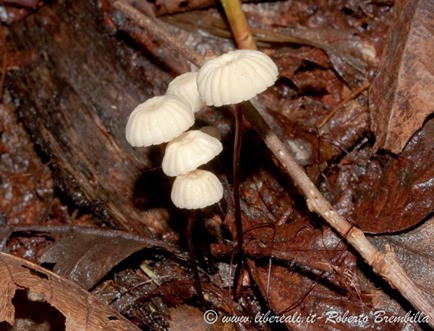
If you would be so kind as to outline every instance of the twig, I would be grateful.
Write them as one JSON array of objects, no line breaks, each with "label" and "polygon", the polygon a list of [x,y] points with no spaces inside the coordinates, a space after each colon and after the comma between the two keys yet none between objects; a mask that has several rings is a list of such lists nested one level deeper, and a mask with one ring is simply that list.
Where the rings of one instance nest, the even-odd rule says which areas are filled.
[{"label": "twig", "polygon": [[370,83],[366,82],[361,86],[354,91],[346,98],[345,98],[334,107],[334,109],[327,114],[317,127],[317,129],[321,129],[337,112],[339,110],[347,103],[355,98],[361,93],[369,87]]},{"label": "twig", "polygon": [[[333,228],[351,244],[376,273],[383,277],[390,285],[398,290],[415,308],[427,317],[429,325],[434,326],[434,309],[429,301],[423,293],[408,276],[400,264],[395,254],[387,244],[384,253],[377,250],[369,241],[361,230],[353,226],[349,222],[336,212],[329,202],[325,199],[306,174],[293,158],[285,145],[271,129],[264,119],[266,109],[257,100],[253,99],[243,104],[244,114],[252,126],[263,139],[267,146],[277,158],[293,181],[305,197],[310,210],[316,212]],[[154,24],[131,6],[118,0],[113,6],[124,13],[128,17],[133,20],[140,26],[148,30],[154,37],[166,42],[166,46],[177,52],[196,65],[200,67],[206,60],[198,54],[193,55],[194,52],[178,42],[165,31]]]},{"label": "twig", "polygon": [[241,5],[240,0],[221,0],[222,5],[224,10],[230,26],[236,42],[237,46],[242,49],[252,49],[256,50],[256,45],[254,37],[245,15],[242,9]]},{"label": "twig", "polygon": [[386,244],[385,253],[378,251],[369,241],[361,230],[351,225],[348,221],[338,214],[326,199],[322,195],[312,182],[303,169],[297,164],[284,144],[270,128],[264,120],[262,115],[267,111],[260,103],[255,100],[251,100],[251,102],[245,103],[244,114],[254,128],[262,137],[268,147],[278,159],[290,176],[293,181],[306,198],[307,204],[310,210],[315,212],[321,216],[324,220],[350,243],[370,266],[373,268],[374,272],[382,276],[391,286],[395,288],[417,309],[429,318],[430,325],[434,327],[434,310],[431,304],[422,292],[407,275],[405,271],[399,263],[395,253]]},{"label": "twig", "polygon": [[166,46],[171,48],[174,52],[182,55],[186,59],[197,66],[200,67],[206,62],[207,58],[188,48],[184,45],[174,40],[175,39],[164,30],[156,24],[148,17],[144,15],[136,9],[127,3],[123,1],[116,1],[112,6],[120,11],[128,18],[136,23],[136,24],[145,29],[155,38],[166,44]]}]

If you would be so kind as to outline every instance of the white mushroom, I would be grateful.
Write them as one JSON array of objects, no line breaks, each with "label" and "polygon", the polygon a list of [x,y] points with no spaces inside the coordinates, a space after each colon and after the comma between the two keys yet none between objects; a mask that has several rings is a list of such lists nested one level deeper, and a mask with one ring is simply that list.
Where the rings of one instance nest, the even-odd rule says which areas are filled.
[{"label": "white mushroom", "polygon": [[162,168],[164,173],[169,176],[176,176],[184,174],[196,169],[200,166],[208,162],[222,151],[223,147],[219,140],[199,130],[193,130],[184,133],[170,142],[167,146],[162,163]]},{"label": "white mushroom", "polygon": [[193,112],[197,112],[205,106],[205,104],[200,98],[197,88],[196,78],[197,76],[197,72],[189,72],[176,77],[169,85],[166,94],[169,95],[175,95],[183,99],[192,106]]},{"label": "white mushroom", "polygon": [[231,104],[236,104],[250,99],[262,92],[276,81],[278,74],[278,69],[270,57],[260,51],[250,50],[236,50],[224,54],[205,63],[198,72],[197,79],[197,84],[200,97],[208,105],[220,106]]},{"label": "white mushroom", "polygon": [[171,140],[181,134],[193,125],[194,121],[194,114],[189,105],[184,102],[181,98],[171,95],[164,95],[151,98],[136,107],[130,115],[128,121],[126,128],[126,139],[132,146],[139,147],[144,147],[163,143]]},{"label": "white mushroom", "polygon": [[212,173],[208,171],[197,169],[185,175],[177,176],[172,188],[171,198],[175,206],[179,208],[190,209],[200,209],[211,205],[219,201],[223,195],[223,189],[222,185],[216,176]]}]

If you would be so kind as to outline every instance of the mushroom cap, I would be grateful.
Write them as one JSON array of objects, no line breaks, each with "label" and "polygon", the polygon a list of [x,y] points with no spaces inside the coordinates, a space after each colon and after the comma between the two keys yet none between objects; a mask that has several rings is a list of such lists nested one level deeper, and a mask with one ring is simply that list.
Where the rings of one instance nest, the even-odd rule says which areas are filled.
[{"label": "mushroom cap", "polygon": [[126,138],[130,145],[137,147],[146,147],[151,145],[155,145],[167,142],[178,136],[192,126],[194,122],[194,114],[191,109],[192,108],[180,98],[172,95],[165,95],[151,98],[136,107],[130,115],[126,127]]},{"label": "mushroom cap", "polygon": [[197,81],[196,83],[197,72],[189,72],[179,76],[172,80],[167,89],[166,94],[171,95],[175,95],[179,97],[184,99],[187,103],[191,105],[194,113],[198,111],[203,108],[205,104],[200,98],[197,88]]},{"label": "mushroom cap", "polygon": [[184,174],[196,169],[200,166],[208,162],[222,151],[223,147],[219,140],[199,130],[193,130],[184,133],[170,142],[167,146],[162,163],[162,168],[164,173],[169,176],[176,176]]},{"label": "mushroom cap", "polygon": [[248,100],[260,93],[270,86],[274,84],[278,76],[278,69],[270,57],[260,51],[252,50],[236,50],[224,54],[205,63],[198,72],[197,79],[197,84],[200,97],[207,105],[222,106],[222,105],[235,104]]},{"label": "mushroom cap", "polygon": [[223,186],[216,176],[211,172],[205,170],[197,169],[187,174],[176,177],[172,188],[171,197],[172,201],[176,207],[187,209],[200,209],[211,205],[219,201],[223,195]]}]

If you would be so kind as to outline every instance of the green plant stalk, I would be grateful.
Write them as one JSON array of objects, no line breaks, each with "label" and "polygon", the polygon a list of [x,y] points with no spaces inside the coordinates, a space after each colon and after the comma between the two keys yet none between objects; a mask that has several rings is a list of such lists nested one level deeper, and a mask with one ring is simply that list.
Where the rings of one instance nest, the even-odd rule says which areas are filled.
[{"label": "green plant stalk", "polygon": [[222,5],[226,16],[235,39],[238,48],[243,49],[250,49],[257,50],[256,45],[254,37],[245,15],[242,9],[241,5],[240,0],[221,0]]}]

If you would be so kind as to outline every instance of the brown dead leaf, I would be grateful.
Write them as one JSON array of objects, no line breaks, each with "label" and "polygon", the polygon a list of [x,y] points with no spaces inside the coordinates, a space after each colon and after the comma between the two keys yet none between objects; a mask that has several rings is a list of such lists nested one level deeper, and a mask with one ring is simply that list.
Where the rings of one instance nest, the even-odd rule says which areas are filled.
[{"label": "brown dead leaf", "polygon": [[45,251],[38,260],[39,263],[43,263],[54,264],[53,271],[59,275],[74,281],[86,289],[90,289],[114,267],[123,260],[132,254],[143,249],[150,248],[159,248],[167,252],[179,253],[176,247],[161,241],[138,236],[119,231],[106,230],[102,230],[91,228],[62,226],[58,227],[27,227],[4,228],[0,233],[0,250],[4,250],[7,242],[13,235],[18,236],[24,233],[29,233],[35,236],[45,233],[52,237],[54,242],[50,245],[48,245]]},{"label": "brown dead leaf", "polygon": [[[252,278],[274,315],[290,319],[286,326],[292,330],[363,330],[368,327],[377,330],[402,330],[403,325],[374,322],[376,310],[382,310],[388,315],[405,315],[404,311],[372,301],[372,295],[377,294],[378,285],[376,276],[372,275],[372,280],[361,277],[357,258],[333,231],[316,228],[308,219],[290,217],[287,224],[256,228],[253,220],[244,224],[246,230],[244,236],[244,249],[248,258],[247,263]],[[331,314],[357,316],[364,314],[366,319],[365,323],[350,320],[334,323],[325,320]],[[234,232],[231,217],[227,217],[224,221],[229,223],[229,229]],[[310,322],[306,321],[309,316],[319,317]],[[410,330],[416,330],[414,324],[405,326]]]},{"label": "brown dead leaf", "polygon": [[371,157],[372,151],[370,146],[354,150],[342,159],[340,164],[331,168],[326,182],[322,183],[322,190],[328,199],[340,213],[349,219],[364,231],[371,233],[391,233],[405,230],[414,226],[427,217],[433,210],[434,182],[433,184],[434,170],[433,164],[434,156],[434,120],[429,120],[419,132],[413,136],[401,154],[394,158],[388,155]]},{"label": "brown dead leaf", "polygon": [[[390,245],[396,253],[398,258],[408,275],[427,296],[434,302],[434,270],[434,241],[432,240],[434,236],[434,217],[415,229],[406,233],[395,235],[381,236],[377,236],[370,239],[373,244],[382,251],[386,244]],[[389,297],[383,292],[379,292],[373,299],[374,303],[379,306],[386,306],[390,307],[397,306],[397,309],[402,309],[393,299]]]},{"label": "brown dead leaf", "polygon": [[[50,305],[60,312],[65,317],[65,329],[70,331],[83,330],[139,330],[134,325],[118,313],[102,303],[72,282],[62,278],[55,274],[23,259],[6,254],[0,253],[0,294],[0,323],[5,321],[13,326],[16,320],[16,307],[14,306],[13,299],[16,295],[18,291],[26,290],[28,299],[33,302],[44,302]],[[27,307],[30,311],[33,307]]]},{"label": "brown dead leaf", "polygon": [[370,89],[371,127],[376,136],[376,143],[373,150],[386,149],[394,153],[400,153],[410,138],[422,125],[427,116],[434,111],[434,100],[432,90],[434,83],[434,63],[431,58],[434,51],[434,40],[433,36],[434,30],[434,3],[429,0],[408,1],[399,14],[395,25],[391,28],[388,42],[383,55],[381,69]]},{"label": "brown dead leaf", "polygon": [[[357,258],[345,245],[331,229],[323,231],[304,225],[300,222],[294,222],[286,225],[277,227],[272,242],[270,232],[267,239],[265,231],[261,232],[256,251],[265,253],[262,259],[251,254],[252,242],[246,248],[246,252],[252,258],[247,260],[249,269],[256,284],[267,302],[268,306],[274,311],[273,315],[283,316],[291,320],[286,325],[292,330],[363,330],[370,328],[377,330],[402,330],[404,325],[373,322],[377,310],[383,311],[388,315],[405,315],[405,311],[396,309],[396,302],[391,306],[386,302],[373,302],[372,296],[378,292],[375,275],[372,281],[360,276],[358,267]],[[365,322],[350,319],[341,321],[334,324],[326,318],[334,314],[341,316],[366,316]],[[408,330],[416,330],[413,325],[407,324]],[[310,321],[306,320],[310,316],[318,317]],[[271,265],[268,259],[264,258],[272,256]]]},{"label": "brown dead leaf", "polygon": [[[253,278],[263,294],[269,293],[267,304],[273,311],[272,315],[278,316],[288,320],[285,324],[289,330],[343,330],[364,330],[368,329],[377,330],[403,330],[403,326],[398,323],[374,323],[375,311],[370,305],[364,304],[360,299],[340,294],[326,282],[318,282],[314,280],[308,280],[302,273],[280,265],[274,265],[269,273],[268,266],[260,266],[249,259],[248,264]],[[354,318],[332,323],[333,316],[365,316],[366,322],[358,321]],[[352,280],[359,282],[356,273],[352,271],[344,275]],[[404,326],[409,330],[417,330],[412,324]],[[386,314],[390,316],[395,314],[387,309]],[[308,317],[316,317],[309,321]],[[365,298],[367,293],[361,293]],[[384,310],[388,307],[378,308]]]}]

